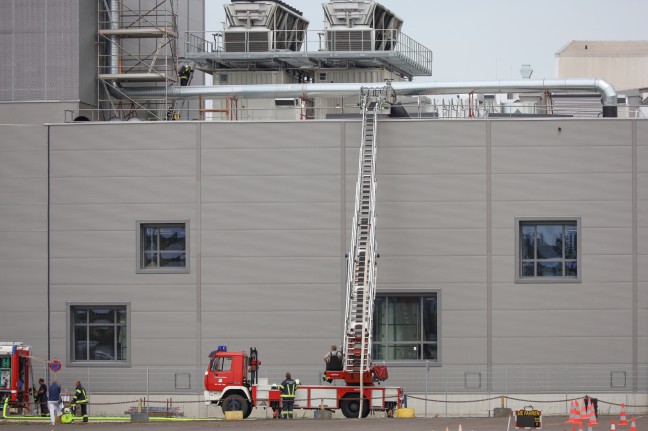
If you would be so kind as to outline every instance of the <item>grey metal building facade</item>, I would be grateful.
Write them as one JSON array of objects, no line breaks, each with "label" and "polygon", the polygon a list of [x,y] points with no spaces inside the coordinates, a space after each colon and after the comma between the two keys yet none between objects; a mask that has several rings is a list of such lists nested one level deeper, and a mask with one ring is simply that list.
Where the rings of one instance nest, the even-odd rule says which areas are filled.
[{"label": "grey metal building facade", "polygon": [[[200,370],[218,344],[237,350],[258,347],[265,366],[301,371],[308,383],[317,378],[323,352],[341,338],[349,225],[352,217],[360,128],[358,121],[238,123],[113,123],[0,126],[0,270],[1,274],[0,340],[19,340],[34,346],[34,356],[60,358],[71,373],[129,373],[147,367],[194,368],[192,391],[200,392]],[[391,384],[404,384],[406,391],[422,391],[421,372],[429,364],[436,373],[455,371],[466,378],[462,392],[506,390],[496,371],[505,367],[511,374],[541,367],[548,373],[574,367],[574,379],[587,380],[590,390],[646,394],[648,354],[648,218],[648,123],[642,120],[506,119],[498,120],[393,120],[380,122],[378,137],[377,235],[379,248],[378,301],[390,302],[384,334],[376,338],[391,369]],[[184,229],[183,247],[169,249],[186,262],[169,268],[146,268],[142,229],[170,226]],[[78,336],[79,315],[108,310],[118,313],[101,327],[110,327],[115,344],[96,355]],[[529,256],[526,240],[529,227],[549,236],[554,226],[561,226],[556,243],[532,244],[536,251]],[[404,298],[433,298],[434,316],[413,315]],[[561,381],[530,389],[521,382],[518,391],[561,392]],[[566,250],[554,260],[541,261],[548,245]],[[94,393],[115,390],[95,379]],[[564,267],[565,277],[555,277],[556,266]],[[402,328],[420,326],[415,333]]]}]

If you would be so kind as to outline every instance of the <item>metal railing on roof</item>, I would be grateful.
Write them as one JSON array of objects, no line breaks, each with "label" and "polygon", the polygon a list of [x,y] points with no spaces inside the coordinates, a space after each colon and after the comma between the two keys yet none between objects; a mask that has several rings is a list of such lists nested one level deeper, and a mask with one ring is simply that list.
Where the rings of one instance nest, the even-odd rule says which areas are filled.
[{"label": "metal railing on roof", "polygon": [[[301,61],[303,66],[312,61],[313,66],[326,67],[327,63],[336,64],[342,61],[370,62],[385,65],[392,63],[394,67],[401,67],[407,72],[416,76],[431,75],[433,55],[431,50],[400,31],[389,29],[352,28],[353,29],[301,30],[253,30],[204,32],[187,32],[185,36],[185,54],[187,58],[197,61],[227,62],[230,67],[239,59],[247,62],[256,61],[278,57],[292,59],[296,62]],[[294,46],[299,46],[298,50],[287,49]]]}]

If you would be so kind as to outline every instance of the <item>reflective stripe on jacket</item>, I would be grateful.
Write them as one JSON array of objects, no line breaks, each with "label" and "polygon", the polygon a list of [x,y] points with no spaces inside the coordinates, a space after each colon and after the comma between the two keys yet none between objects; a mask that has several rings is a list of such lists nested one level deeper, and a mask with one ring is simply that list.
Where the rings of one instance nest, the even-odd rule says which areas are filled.
[{"label": "reflective stripe on jacket", "polygon": [[287,379],[283,381],[279,387],[281,391],[281,397],[284,398],[294,398],[297,385],[296,381],[292,379]]},{"label": "reflective stripe on jacket", "polygon": [[76,392],[73,398],[72,403],[73,404],[77,404],[86,403],[88,402],[88,398],[85,389],[81,386],[80,386],[76,388]]}]

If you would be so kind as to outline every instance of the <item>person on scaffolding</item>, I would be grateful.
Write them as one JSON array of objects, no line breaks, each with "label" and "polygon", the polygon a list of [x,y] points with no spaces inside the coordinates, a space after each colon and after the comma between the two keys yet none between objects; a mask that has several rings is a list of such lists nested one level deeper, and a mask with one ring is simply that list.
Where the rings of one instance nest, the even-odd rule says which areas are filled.
[{"label": "person on scaffolding", "polygon": [[180,84],[181,86],[185,86],[189,85],[193,72],[193,68],[188,64],[184,64],[178,71],[178,75],[180,79]]}]

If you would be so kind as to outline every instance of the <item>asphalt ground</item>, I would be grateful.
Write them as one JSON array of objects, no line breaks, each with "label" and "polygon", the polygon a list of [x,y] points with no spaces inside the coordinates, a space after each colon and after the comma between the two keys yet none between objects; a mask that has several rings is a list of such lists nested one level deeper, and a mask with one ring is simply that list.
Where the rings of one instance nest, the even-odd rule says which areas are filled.
[{"label": "asphalt ground", "polygon": [[[508,431],[516,428],[512,417],[510,424],[508,418],[420,418],[402,419],[372,418],[363,419],[332,419],[328,420],[302,419],[285,420],[257,419],[241,421],[209,420],[211,421],[181,422],[115,423],[78,423],[52,426],[48,423],[21,423],[17,421],[0,420],[0,430],[35,431],[71,431],[75,430],[110,431],[136,430],[141,431],[199,431],[203,430],[250,431],[294,430],[359,431],[394,431],[398,430],[417,431],[484,431]],[[565,424],[566,416],[543,417],[542,429],[549,431],[578,431],[579,427],[572,428],[572,424]],[[593,431],[606,431],[611,429],[611,419],[615,421],[617,431],[630,431],[630,426],[618,426],[619,416],[598,416],[599,425],[592,427]],[[636,431],[648,431],[648,416],[635,417]],[[582,430],[588,431],[587,423]]]}]

